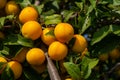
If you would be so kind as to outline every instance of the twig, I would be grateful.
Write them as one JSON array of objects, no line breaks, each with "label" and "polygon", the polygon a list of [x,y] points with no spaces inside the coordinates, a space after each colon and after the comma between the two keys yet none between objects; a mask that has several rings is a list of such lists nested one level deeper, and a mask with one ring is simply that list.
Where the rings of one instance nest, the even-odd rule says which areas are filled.
[{"label": "twig", "polygon": [[108,80],[108,78],[113,71],[118,67],[120,66],[120,62],[118,63],[107,72],[104,76],[104,80]]},{"label": "twig", "polygon": [[112,70],[108,71],[108,74],[111,74],[116,68],[120,66],[120,62],[118,63],[112,68],[110,69]]},{"label": "twig", "polygon": [[34,4],[34,5],[38,6],[40,4],[40,0],[36,0]]},{"label": "twig", "polygon": [[47,51],[45,54],[47,61],[47,66],[48,72],[50,76],[51,80],[61,80],[61,79],[55,66],[52,61],[48,56]]}]

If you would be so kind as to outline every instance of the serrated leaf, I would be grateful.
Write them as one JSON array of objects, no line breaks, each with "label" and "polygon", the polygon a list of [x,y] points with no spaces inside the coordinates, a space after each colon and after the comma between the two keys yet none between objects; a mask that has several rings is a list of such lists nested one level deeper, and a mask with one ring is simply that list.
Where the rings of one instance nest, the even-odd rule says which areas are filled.
[{"label": "serrated leaf", "polygon": [[18,35],[18,38],[17,43],[23,46],[29,47],[33,47],[33,41],[29,39],[27,39],[23,37],[20,35]]},{"label": "serrated leaf", "polygon": [[64,62],[64,64],[63,62],[64,66],[66,69],[68,73],[68,75],[69,73],[71,77],[76,80],[80,80],[81,79],[81,75],[80,77],[81,73],[79,67],[75,64],[71,62]]},{"label": "serrated leaf", "polygon": [[89,28],[91,24],[91,17],[87,16],[84,22],[82,27],[81,34],[85,32],[85,30]]},{"label": "serrated leaf", "polygon": [[101,27],[103,28],[99,29],[99,31],[95,32],[92,39],[91,44],[92,45],[93,45],[98,42],[100,41],[110,33],[110,29],[109,26],[104,26],[106,27]]}]

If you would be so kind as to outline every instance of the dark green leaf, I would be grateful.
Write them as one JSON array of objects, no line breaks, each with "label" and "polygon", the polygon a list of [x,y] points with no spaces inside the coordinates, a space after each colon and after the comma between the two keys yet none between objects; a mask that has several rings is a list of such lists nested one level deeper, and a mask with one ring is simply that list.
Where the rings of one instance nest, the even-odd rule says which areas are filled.
[{"label": "dark green leaf", "polygon": [[110,34],[104,38],[99,42],[96,44],[95,45],[93,48],[94,48],[94,54],[93,55],[97,54],[106,53],[110,52],[112,50],[120,44],[120,36],[117,36],[115,35]]},{"label": "dark green leaf", "polygon": [[56,7],[55,8],[59,9],[59,5],[57,0],[56,0],[52,2],[52,5]]},{"label": "dark green leaf", "polygon": [[0,71],[6,63],[7,62],[0,62]]},{"label": "dark green leaf", "polygon": [[111,25],[112,27],[112,32],[117,35],[120,36],[120,26],[118,25]]},{"label": "dark green leaf", "polygon": [[14,73],[13,72],[8,65],[7,66],[4,70],[1,75],[1,80],[14,80]]},{"label": "dark green leaf", "polygon": [[19,45],[19,43],[17,43],[18,37],[16,34],[10,34],[7,36],[6,37],[3,42],[5,46],[6,45]]},{"label": "dark green leaf", "polygon": [[4,50],[0,50],[0,54],[3,55],[9,55],[9,53],[10,49],[8,47],[4,46],[3,49]]},{"label": "dark green leaf", "polygon": [[76,6],[80,8],[80,10],[83,10],[83,2],[75,2],[76,5],[78,5]]},{"label": "dark green leaf", "polygon": [[110,33],[111,31],[109,26],[104,26],[106,27],[103,27],[96,32],[94,33],[91,43],[93,45],[98,42],[100,41]]},{"label": "dark green leaf", "polygon": [[64,18],[64,22],[67,22],[73,14],[75,12],[71,11],[65,10],[60,13],[62,14]]},{"label": "dark green leaf", "polygon": [[82,27],[81,34],[85,32],[85,30],[89,28],[91,24],[91,17],[87,16],[84,22]]},{"label": "dark green leaf", "polygon": [[18,38],[17,43],[23,46],[29,47],[33,47],[33,41],[31,39],[27,39],[23,37],[20,35],[18,35]]},{"label": "dark green leaf", "polygon": [[30,67],[28,68],[23,68],[23,73],[28,80],[42,80],[41,76],[35,71]]},{"label": "dark green leaf", "polygon": [[71,62],[65,62],[63,63],[67,71],[73,79],[78,80],[82,79],[81,78],[81,75],[80,77],[81,73],[79,67],[75,64]]},{"label": "dark green leaf", "polygon": [[93,68],[98,64],[99,60],[97,59],[91,59],[87,57],[84,57],[82,60],[81,65],[81,69],[83,73],[83,76],[86,80],[90,75],[91,73]]}]

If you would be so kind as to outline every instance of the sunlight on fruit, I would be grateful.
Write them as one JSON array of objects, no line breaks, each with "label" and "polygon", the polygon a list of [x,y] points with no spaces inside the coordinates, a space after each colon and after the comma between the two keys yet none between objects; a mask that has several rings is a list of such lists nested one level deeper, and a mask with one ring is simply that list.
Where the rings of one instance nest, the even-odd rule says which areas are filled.
[{"label": "sunlight on fruit", "polygon": [[20,10],[18,5],[17,5],[15,1],[11,1],[7,2],[7,3],[5,7],[6,14],[10,15],[14,14],[14,15],[18,14]]},{"label": "sunlight on fruit", "polygon": [[43,31],[42,36],[41,34],[41,39],[46,45],[50,45],[52,42],[56,41],[56,39],[53,32],[54,30],[55,29],[51,27],[49,28],[45,28]]},{"label": "sunlight on fruit", "polygon": [[29,64],[34,65],[42,65],[40,64],[44,63],[45,59],[45,53],[43,52],[44,51],[39,48],[33,48],[29,50],[26,55],[26,59]]},{"label": "sunlight on fruit", "polygon": [[74,35],[75,41],[75,43],[73,45],[72,50],[76,52],[83,52],[86,47],[87,49],[87,42],[85,38],[81,35],[77,34]]},{"label": "sunlight on fruit", "polygon": [[35,40],[39,38],[40,38],[40,37],[42,33],[42,28],[40,24],[36,21],[29,21],[25,23],[22,27],[21,31],[23,36],[26,38],[30,39]]},{"label": "sunlight on fruit", "polygon": [[56,41],[54,42],[49,46],[48,51],[48,55],[49,55],[51,59],[56,60],[56,61],[64,59],[67,55],[68,51],[68,50],[67,46],[63,43]]},{"label": "sunlight on fruit", "polygon": [[24,10],[23,8],[19,15],[19,18],[20,22],[24,24],[25,22],[30,21],[37,21],[38,17],[38,13],[36,9],[33,7],[27,6],[29,7],[25,7]]},{"label": "sunlight on fruit", "polygon": [[56,37],[58,41],[65,43],[69,42],[73,37],[74,33],[74,29],[73,29],[72,25],[71,25],[68,23],[60,23],[58,24],[57,24],[54,31],[55,37]]},{"label": "sunlight on fruit", "polygon": [[[3,64],[2,68],[0,68],[0,75],[2,73],[6,65],[6,64]],[[4,57],[0,57],[0,62],[5,62],[6,63],[7,61]],[[1,67],[1,66],[0,65],[0,67]]]},{"label": "sunlight on fruit", "polygon": [[8,62],[8,65],[13,72],[14,74],[14,78],[17,79],[22,75],[22,65],[16,61],[12,61]]}]

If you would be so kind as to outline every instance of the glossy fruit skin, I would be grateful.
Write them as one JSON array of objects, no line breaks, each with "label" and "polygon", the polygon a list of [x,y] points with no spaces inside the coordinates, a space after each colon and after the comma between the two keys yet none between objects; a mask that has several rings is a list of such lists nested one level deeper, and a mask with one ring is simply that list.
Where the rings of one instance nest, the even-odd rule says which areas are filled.
[{"label": "glossy fruit skin", "polygon": [[7,2],[7,0],[0,0],[0,9],[4,8]]},{"label": "glossy fruit skin", "polygon": [[31,49],[27,52],[26,57],[27,62],[31,65],[36,65],[34,66],[41,65],[43,62],[44,64],[45,58],[45,54],[42,49],[38,48],[33,48]]},{"label": "glossy fruit skin", "polygon": [[48,54],[51,59],[58,61],[63,59],[67,56],[68,50],[67,46],[65,44],[58,41],[53,42],[49,47],[48,50]]},{"label": "glossy fruit skin", "polygon": [[29,21],[27,22],[23,25],[21,29],[22,35],[26,38],[30,39],[35,40],[39,38],[40,38],[40,37],[42,33],[42,28],[40,24],[36,21]]},{"label": "glossy fruit skin", "polygon": [[33,7],[30,6],[23,8],[19,15],[19,19],[22,24],[23,24],[28,21],[37,21],[38,17],[38,13],[36,9]]},{"label": "glossy fruit skin", "polygon": [[73,25],[71,25],[68,23],[58,23],[55,28],[54,31],[55,36],[57,40],[63,43],[67,43],[72,39],[74,34],[74,30],[72,26]]},{"label": "glossy fruit skin", "polygon": [[56,41],[56,39],[54,35],[55,34],[49,34],[49,32],[54,30],[55,29],[51,27],[49,28],[45,28],[43,31],[42,36],[41,34],[41,39],[45,44],[49,46],[52,42]]},{"label": "glossy fruit skin", "polygon": [[16,79],[18,79],[22,74],[22,66],[19,62],[15,61],[11,61],[7,63],[9,64],[8,65],[13,72],[15,80]]},{"label": "glossy fruit skin", "polygon": [[72,47],[72,50],[75,52],[79,52],[77,53],[82,52],[86,49],[84,48],[87,48],[87,42],[85,38],[81,35],[77,34],[75,34],[73,38],[75,38],[75,41]]},{"label": "glossy fruit skin", "polygon": [[[4,57],[0,57],[0,62],[8,63],[7,62],[7,61]],[[6,66],[6,64],[4,64],[0,70],[0,74],[1,74]]]},{"label": "glossy fruit skin", "polygon": [[7,2],[7,3],[5,7],[5,11],[7,15],[13,15],[11,14],[16,15],[19,13],[20,9],[18,5],[17,5],[15,1],[11,1]]}]

